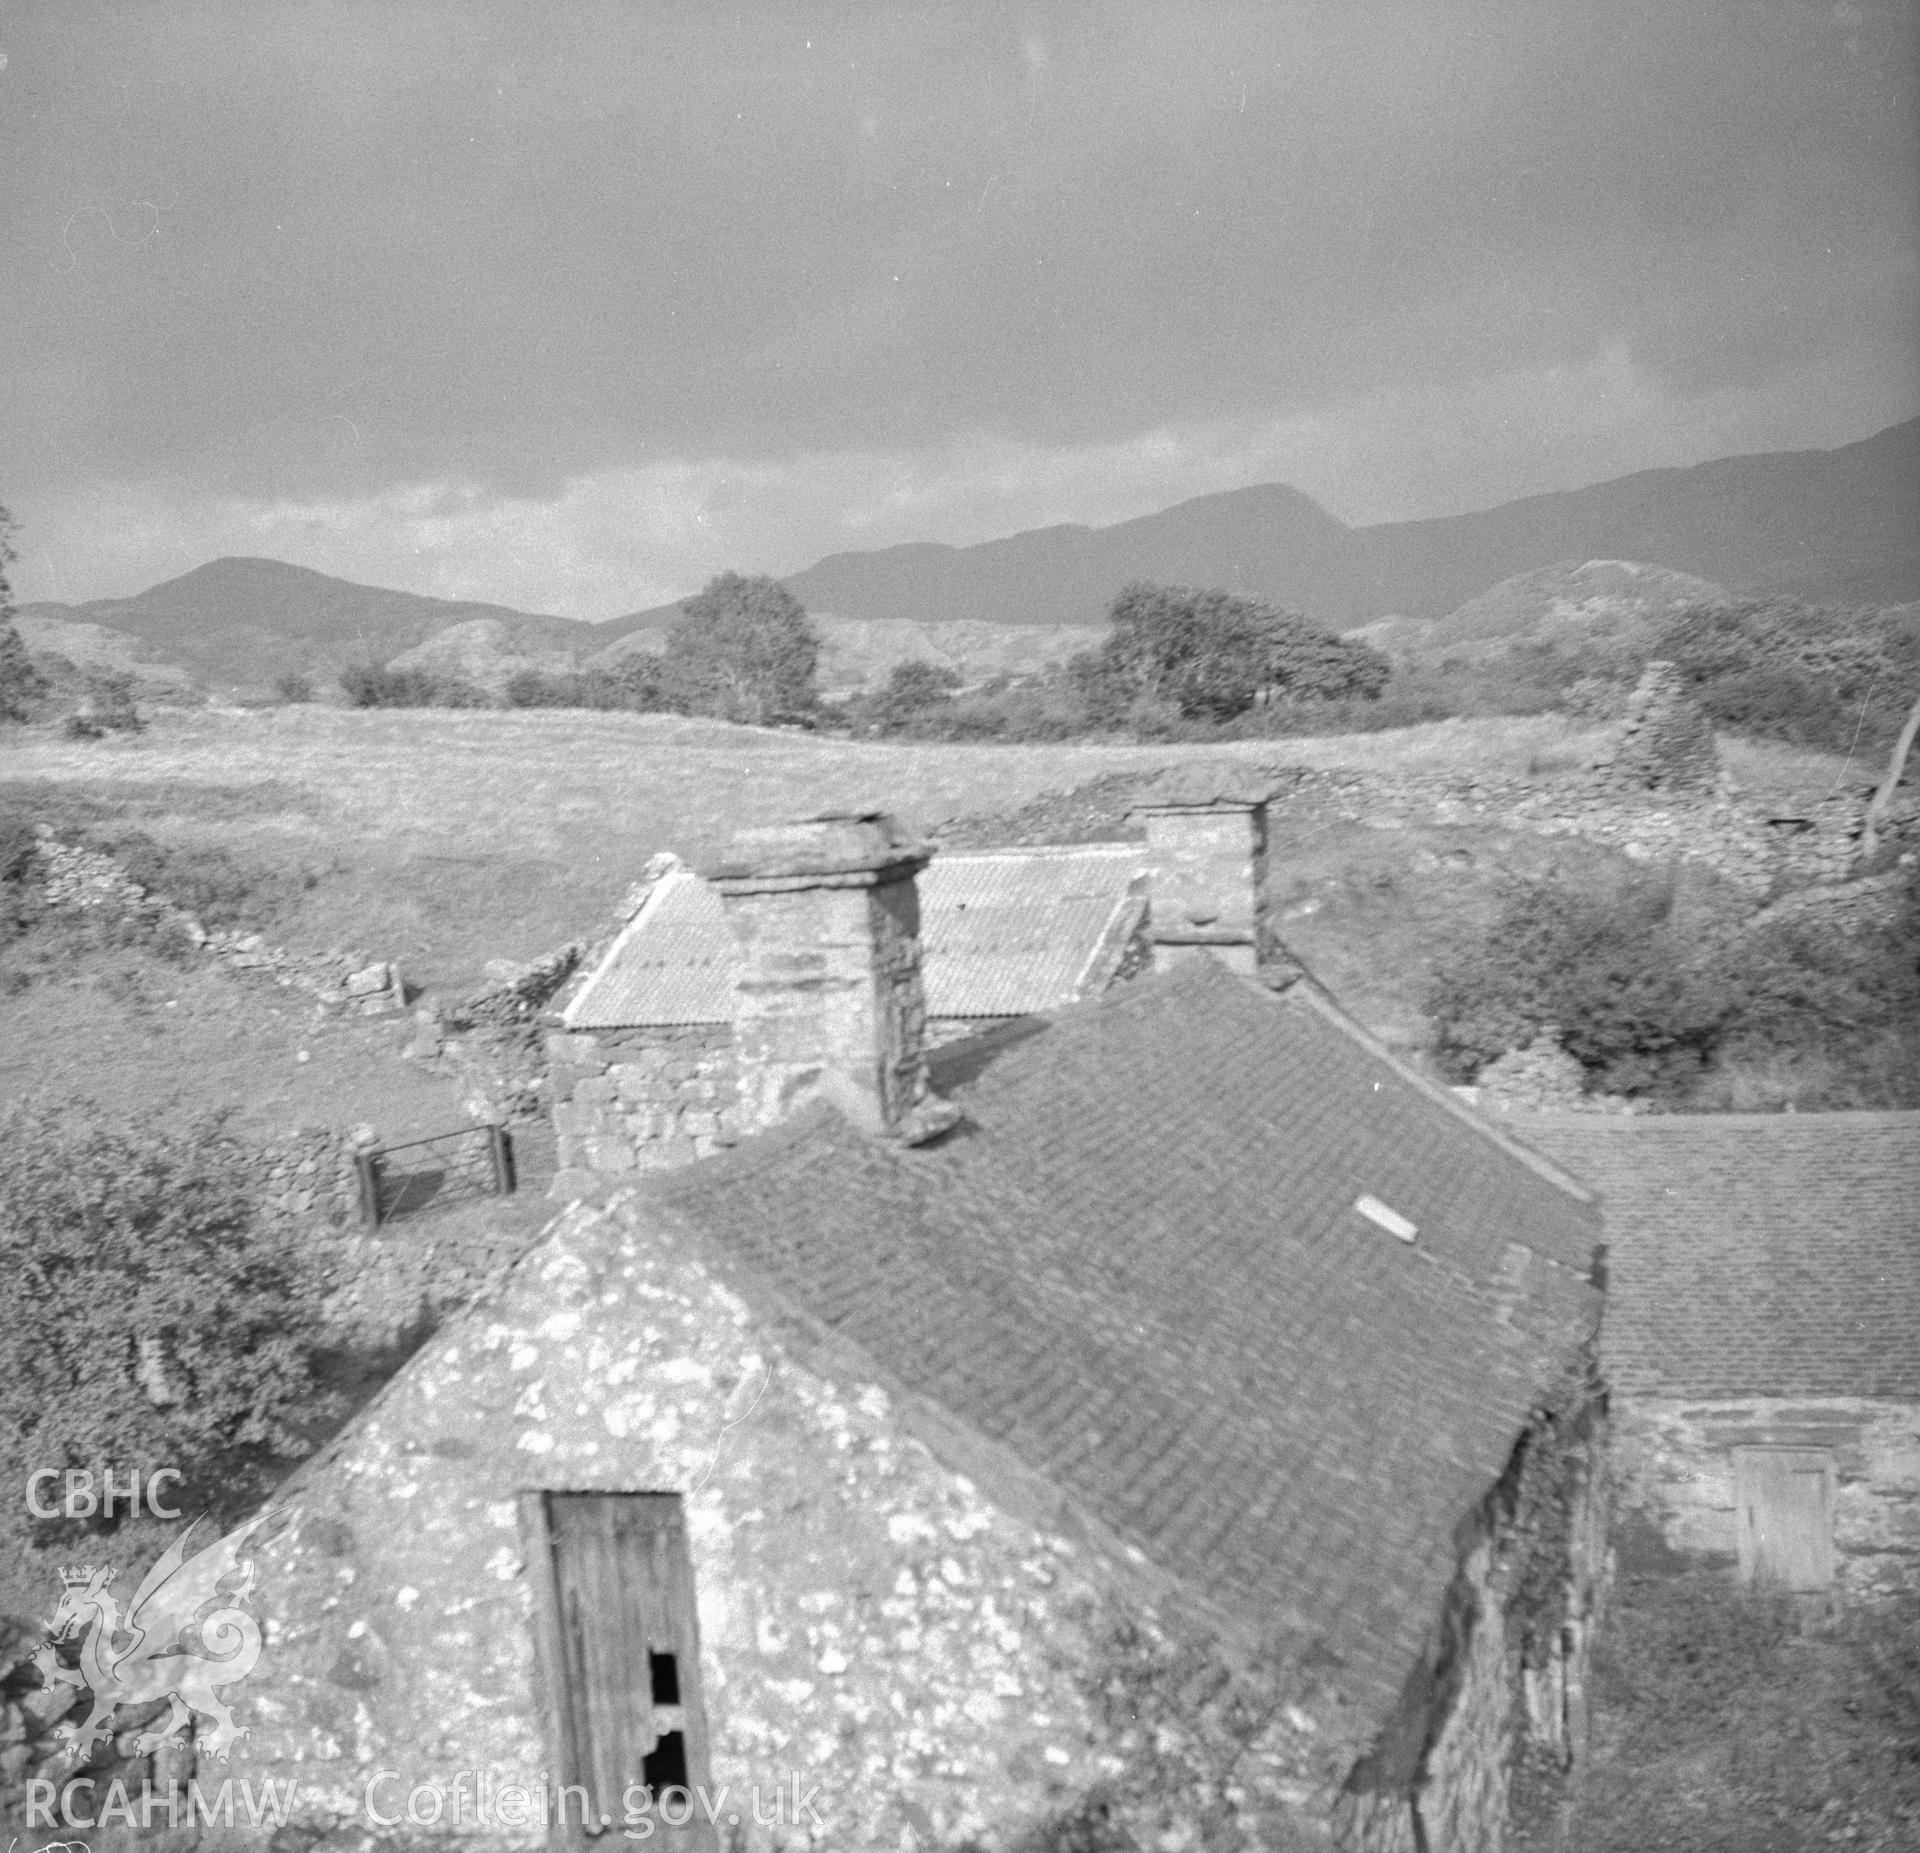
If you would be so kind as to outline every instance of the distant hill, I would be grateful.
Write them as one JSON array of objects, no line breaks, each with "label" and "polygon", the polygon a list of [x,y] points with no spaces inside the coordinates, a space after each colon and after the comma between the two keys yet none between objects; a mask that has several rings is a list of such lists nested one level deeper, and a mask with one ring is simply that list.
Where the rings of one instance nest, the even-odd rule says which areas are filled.
[{"label": "distant hill", "polygon": [[[1218,587],[1302,611],[1337,630],[1361,627],[1389,648],[1424,647],[1425,624],[1495,627],[1539,601],[1626,596],[1623,586],[1541,590],[1554,576],[1615,566],[1743,592],[1785,592],[1815,601],[1890,605],[1920,598],[1920,418],[1835,450],[1772,453],[1645,473],[1461,516],[1350,528],[1293,488],[1269,484],[1190,500],[1160,513],[1108,527],[1053,526],[962,549],[928,543],[831,556],[784,581],[823,625],[828,686],[854,686],[911,654],[954,663],[969,675],[1034,666],[1092,641],[1117,590],[1134,578]],[[554,665],[621,648],[658,648],[677,603],[597,624],[370,587],[271,560],[230,557],[125,599],[22,606],[22,619],[96,627],[83,647],[152,666],[171,662],[203,686],[263,689],[288,670],[324,682],[353,660],[388,661],[462,626],[444,651],[494,681],[502,665]],[[60,649],[52,630],[33,648]]]},{"label": "distant hill", "polygon": [[277,560],[241,557],[220,559],[129,598],[91,601],[72,606],[43,602],[19,607],[20,618],[86,623],[134,640],[142,660],[177,663],[206,687],[267,687],[283,672],[297,671],[324,681],[350,661],[387,660],[455,626],[480,620],[494,620],[510,647],[536,654],[592,647],[607,640],[601,628],[565,618],[537,616],[484,603],[445,600],[361,585]]},{"label": "distant hill", "polygon": [[[1466,515],[1350,529],[1299,492],[1270,484],[1198,498],[1157,514],[1103,528],[1056,526],[964,548],[922,544],[831,556],[784,581],[810,610],[851,618],[1075,625],[1099,625],[1114,594],[1130,579],[1205,584],[1297,609],[1339,630],[1389,616],[1437,620],[1501,580],[1557,562],[1611,559],[1649,563],[1746,591],[1780,591],[1822,602],[1893,603],[1920,597],[1920,418],[1836,450],[1769,453],[1637,474],[1578,490],[1534,497]],[[621,630],[666,622],[673,606],[612,621]]]},{"label": "distant hill", "polygon": [[1644,563],[1616,560],[1560,562],[1514,576],[1467,601],[1437,620],[1390,618],[1348,632],[1398,656],[1436,660],[1446,657],[1471,659],[1503,653],[1517,643],[1573,641],[1626,634],[1651,625],[1692,603],[1725,601],[1728,589],[1716,582]]}]

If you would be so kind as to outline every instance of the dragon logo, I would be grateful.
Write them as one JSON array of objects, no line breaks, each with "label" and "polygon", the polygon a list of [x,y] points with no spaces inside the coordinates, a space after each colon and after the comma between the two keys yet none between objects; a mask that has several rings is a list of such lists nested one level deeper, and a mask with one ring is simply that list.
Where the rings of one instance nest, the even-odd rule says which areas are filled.
[{"label": "dragon logo", "polygon": [[[248,1539],[273,1514],[264,1512],[188,1560],[186,1550],[196,1519],[150,1568],[123,1616],[109,1587],[117,1572],[90,1566],[62,1569],[63,1596],[48,1626],[50,1640],[33,1656],[46,1685],[86,1686],[93,1698],[92,1711],[83,1723],[61,1725],[64,1753],[76,1763],[95,1745],[112,1735],[110,1718],[118,1706],[170,1699],[169,1713],[134,1741],[133,1755],[143,1757],[190,1725],[196,1711],[214,1720],[214,1730],[200,1741],[210,1755],[225,1761],[235,1740],[247,1736],[217,1692],[245,1678],[259,1657],[263,1640],[256,1620],[241,1607],[255,1580],[252,1559],[242,1555]],[[78,1670],[59,1665],[54,1645],[84,1631]],[[223,1604],[204,1616],[200,1613],[212,1601]]]}]

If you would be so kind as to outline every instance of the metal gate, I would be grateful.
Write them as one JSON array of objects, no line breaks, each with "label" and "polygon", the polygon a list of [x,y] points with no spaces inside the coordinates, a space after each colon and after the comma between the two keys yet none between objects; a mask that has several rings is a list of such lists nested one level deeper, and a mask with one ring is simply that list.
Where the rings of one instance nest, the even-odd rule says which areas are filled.
[{"label": "metal gate", "polygon": [[506,1127],[490,1123],[356,1153],[362,1220],[369,1228],[430,1207],[440,1207],[482,1196],[501,1196],[513,1193],[516,1181],[512,1139]]}]

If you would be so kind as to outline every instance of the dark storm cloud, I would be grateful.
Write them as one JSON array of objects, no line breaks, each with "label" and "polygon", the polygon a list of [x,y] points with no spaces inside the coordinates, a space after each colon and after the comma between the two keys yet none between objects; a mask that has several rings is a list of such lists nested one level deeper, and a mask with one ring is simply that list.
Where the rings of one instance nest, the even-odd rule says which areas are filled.
[{"label": "dark storm cloud", "polygon": [[[2,495],[77,493],[94,481],[166,484],[174,495],[351,496],[434,482],[539,498],[593,473],[721,457],[753,463],[835,452],[909,454],[973,437],[1055,451],[1118,444],[1166,426],[1321,416],[1348,402],[1625,357],[1637,379],[1670,404],[1751,392],[1775,425],[1805,398],[1809,441],[1830,441],[1831,369],[1886,384],[1885,423],[1913,409],[1912,8],[1764,4],[1384,5],[879,9],[674,6],[37,7],[14,20],[0,90],[5,168]],[[1425,499],[1457,495],[1457,463]]]}]

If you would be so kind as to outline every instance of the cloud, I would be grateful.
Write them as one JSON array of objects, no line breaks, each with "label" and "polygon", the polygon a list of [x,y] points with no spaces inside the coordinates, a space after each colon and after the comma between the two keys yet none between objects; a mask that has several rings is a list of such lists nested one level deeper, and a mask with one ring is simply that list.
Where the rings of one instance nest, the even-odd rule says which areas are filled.
[{"label": "cloud", "polygon": [[604,610],[697,582],[712,564],[800,565],[833,546],[996,534],[1057,519],[1101,520],[1235,482],[1280,475],[1356,519],[1437,510],[1728,447],[1855,437],[1914,410],[1911,7],[1615,1],[1513,8],[1495,0],[1031,11],[460,6],[128,9],[76,1],[14,22],[0,96],[9,211],[0,225],[0,497],[30,513],[71,581],[97,587],[174,547],[290,549],[353,577],[450,581],[524,604]]},{"label": "cloud", "polygon": [[832,552],[930,540],[962,545],[1060,521],[1105,526],[1199,495],[1275,480],[1295,485],[1353,524],[1454,512],[1654,466],[1685,465],[1743,451],[1843,443],[1876,425],[1884,379],[1871,351],[1820,377],[1827,392],[1822,419],[1810,425],[1802,405],[1813,383],[1787,375],[1761,395],[1740,386],[1683,400],[1617,342],[1576,368],[1527,369],[1346,399],[1287,419],[1222,419],[1156,429],[1111,445],[1042,446],[980,433],[921,450],[814,450],[778,460],[718,457],[583,473],[550,496],[503,495],[475,480],[414,482],[359,496],[243,498],[127,484],[79,504],[27,502],[15,591],[22,599],[121,596],[223,554],[267,555],[367,583],[593,620],[681,598],[721,569],[791,573]]}]

